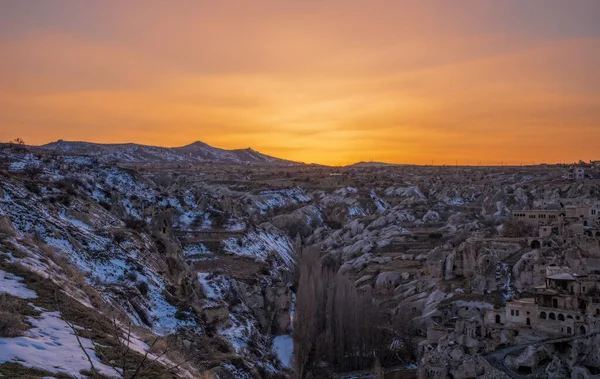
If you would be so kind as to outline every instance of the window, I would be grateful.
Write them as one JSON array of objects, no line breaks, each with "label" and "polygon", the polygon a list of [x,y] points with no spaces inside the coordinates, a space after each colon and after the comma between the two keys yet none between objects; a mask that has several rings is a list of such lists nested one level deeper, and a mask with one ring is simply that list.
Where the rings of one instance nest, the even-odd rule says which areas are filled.
[{"label": "window", "polygon": [[511,310],[511,316],[514,316],[514,310]]},{"label": "window", "polygon": [[545,312],[541,312],[540,315],[540,319],[546,319],[547,317]]},{"label": "window", "polygon": [[516,310],[515,312],[517,317],[518,315],[519,317],[519,310]]}]

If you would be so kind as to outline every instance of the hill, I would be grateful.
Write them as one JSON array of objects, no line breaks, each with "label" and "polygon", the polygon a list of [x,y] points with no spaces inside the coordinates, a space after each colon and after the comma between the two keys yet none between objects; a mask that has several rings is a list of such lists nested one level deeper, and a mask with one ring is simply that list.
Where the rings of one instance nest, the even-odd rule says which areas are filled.
[{"label": "hill", "polygon": [[294,165],[298,163],[266,155],[249,148],[228,150],[214,147],[199,141],[180,147],[167,147],[151,146],[131,143],[121,144],[104,144],[85,142],[60,140],[38,147],[42,149],[64,154],[91,156],[105,162],[110,161],[124,163],[197,163],[201,162],[212,163],[249,164]]}]

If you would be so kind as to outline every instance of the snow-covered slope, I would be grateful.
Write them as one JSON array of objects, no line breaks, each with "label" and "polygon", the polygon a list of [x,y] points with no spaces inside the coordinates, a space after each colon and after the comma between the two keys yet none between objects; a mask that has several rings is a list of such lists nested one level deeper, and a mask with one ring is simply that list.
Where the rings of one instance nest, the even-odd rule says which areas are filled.
[{"label": "snow-covered slope", "polygon": [[103,161],[113,161],[131,163],[189,163],[206,162],[248,164],[264,164],[291,165],[296,163],[263,154],[249,148],[243,149],[227,150],[213,147],[200,141],[181,147],[163,147],[143,145],[130,143],[124,144],[101,144],[86,142],[67,141],[59,140],[59,141],[40,146],[40,148],[64,154],[70,154],[91,156]]}]

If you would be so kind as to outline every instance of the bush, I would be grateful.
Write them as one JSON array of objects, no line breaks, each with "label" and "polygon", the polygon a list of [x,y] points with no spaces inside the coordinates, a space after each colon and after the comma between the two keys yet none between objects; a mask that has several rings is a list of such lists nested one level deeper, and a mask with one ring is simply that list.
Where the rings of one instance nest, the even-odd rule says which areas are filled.
[{"label": "bush", "polygon": [[211,215],[211,219],[212,225],[214,229],[221,229],[225,227],[229,219],[229,215],[227,213],[223,212],[213,212]]},{"label": "bush", "polygon": [[30,309],[26,306],[18,299],[2,293],[0,296],[0,337],[7,338],[14,338],[22,335],[29,327],[23,320],[23,314],[32,314]]},{"label": "bush", "polygon": [[130,280],[128,281],[135,282],[137,279],[137,273],[133,271],[128,271],[125,275],[125,279]]},{"label": "bush", "polygon": [[66,195],[60,197],[60,203],[66,207],[70,207],[71,203],[71,199],[70,196]]},{"label": "bush", "polygon": [[123,220],[127,228],[132,229],[137,231],[141,231],[145,229],[146,225],[145,221],[141,220],[142,219],[137,219],[133,217],[127,217],[127,218]]},{"label": "bush", "polygon": [[38,177],[42,172],[42,168],[36,165],[27,165],[24,170],[24,174],[29,178],[33,179]]},{"label": "bush", "polygon": [[37,195],[39,195],[41,194],[41,190],[39,186],[35,183],[27,183],[26,182],[25,187],[28,191]]},{"label": "bush", "polygon": [[0,337],[7,338],[15,338],[24,334],[22,333],[28,329],[26,324],[22,320],[19,314],[12,313],[4,311],[0,311]]},{"label": "bush", "polygon": [[113,242],[117,244],[119,244],[125,241],[126,239],[126,235],[124,232],[120,231],[119,231],[115,233],[113,237]]},{"label": "bush", "polygon": [[137,283],[137,287],[140,292],[143,295],[141,296],[147,297],[147,296],[149,292],[149,287],[148,283],[144,281],[141,281]]},{"label": "bush", "polygon": [[99,204],[101,206],[108,211],[110,211],[112,208],[111,204],[107,203],[109,202],[104,201],[100,201]]}]

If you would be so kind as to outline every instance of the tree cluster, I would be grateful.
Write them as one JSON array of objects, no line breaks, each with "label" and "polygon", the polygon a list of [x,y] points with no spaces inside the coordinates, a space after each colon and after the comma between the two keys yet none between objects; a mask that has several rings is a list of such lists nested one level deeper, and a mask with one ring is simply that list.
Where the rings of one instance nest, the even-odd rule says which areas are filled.
[{"label": "tree cluster", "polygon": [[386,324],[383,314],[370,293],[361,291],[348,278],[337,274],[334,269],[320,264],[319,253],[316,249],[301,252],[299,259],[299,280],[296,307],[296,318],[294,322],[294,345],[295,373],[298,378],[310,377],[314,368],[326,362],[333,371],[340,372],[373,367],[375,362],[389,347],[384,342],[391,333],[382,326]]}]

